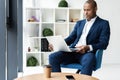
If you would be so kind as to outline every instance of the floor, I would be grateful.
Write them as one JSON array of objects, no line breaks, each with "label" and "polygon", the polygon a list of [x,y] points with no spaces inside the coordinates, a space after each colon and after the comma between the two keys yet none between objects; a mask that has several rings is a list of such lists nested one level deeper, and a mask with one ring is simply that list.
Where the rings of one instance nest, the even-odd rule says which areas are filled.
[{"label": "floor", "polygon": [[93,75],[94,76],[100,79],[101,80],[120,80],[120,64],[118,65],[103,65],[102,68],[94,72]]},{"label": "floor", "polygon": [[[120,72],[120,64],[113,64],[115,65],[111,64],[103,64],[105,65],[101,65],[103,66],[98,70],[94,72],[93,71],[93,75],[91,75],[99,79],[100,80],[120,80],[120,74],[119,76]],[[27,75],[31,74],[42,73],[43,72],[41,67],[39,68],[35,68],[31,70],[32,69],[26,69],[25,72],[21,73],[19,73],[18,77]],[[63,68],[62,71],[63,72],[75,73],[76,71],[77,70],[71,69],[67,69]]]}]

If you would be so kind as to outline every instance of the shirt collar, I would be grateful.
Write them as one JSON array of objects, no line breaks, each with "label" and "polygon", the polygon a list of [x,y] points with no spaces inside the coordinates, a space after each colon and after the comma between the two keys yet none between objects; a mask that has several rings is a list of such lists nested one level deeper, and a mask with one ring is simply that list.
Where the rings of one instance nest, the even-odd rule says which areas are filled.
[{"label": "shirt collar", "polygon": [[86,22],[94,22],[96,20],[97,16],[96,16],[89,21],[86,19]]}]

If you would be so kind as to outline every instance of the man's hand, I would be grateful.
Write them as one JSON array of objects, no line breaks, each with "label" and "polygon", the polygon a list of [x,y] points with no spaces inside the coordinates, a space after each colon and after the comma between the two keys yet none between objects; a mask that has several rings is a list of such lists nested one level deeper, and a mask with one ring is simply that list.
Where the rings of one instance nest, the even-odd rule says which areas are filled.
[{"label": "man's hand", "polygon": [[53,45],[51,44],[50,43],[48,47],[50,51],[51,51],[55,50],[53,49]]},{"label": "man's hand", "polygon": [[75,51],[82,54],[86,53],[89,49],[90,49],[88,45],[83,45],[81,46],[77,46],[75,47],[79,49],[77,50]]}]

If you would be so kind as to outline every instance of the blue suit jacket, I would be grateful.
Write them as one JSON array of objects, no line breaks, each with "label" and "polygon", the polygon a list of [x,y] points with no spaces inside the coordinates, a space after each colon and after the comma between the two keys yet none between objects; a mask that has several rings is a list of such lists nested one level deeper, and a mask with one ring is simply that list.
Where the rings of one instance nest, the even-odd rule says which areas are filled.
[{"label": "blue suit jacket", "polygon": [[[87,45],[92,45],[94,51],[96,51],[98,49],[106,49],[109,43],[110,34],[110,30],[109,23],[107,20],[104,20],[98,17],[97,17],[90,30],[87,36],[87,37],[86,41]],[[73,31],[71,33],[65,40],[67,44],[71,47],[75,47],[75,46],[79,40],[79,39],[81,36],[84,26],[86,22],[85,18],[84,20],[78,21],[75,26]]]}]

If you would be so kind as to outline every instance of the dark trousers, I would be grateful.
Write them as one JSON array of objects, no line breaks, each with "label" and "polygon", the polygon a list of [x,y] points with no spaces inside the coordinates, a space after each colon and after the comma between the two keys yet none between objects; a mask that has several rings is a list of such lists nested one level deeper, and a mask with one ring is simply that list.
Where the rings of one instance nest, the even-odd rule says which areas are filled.
[{"label": "dark trousers", "polygon": [[84,54],[77,53],[73,52],[67,52],[59,51],[54,53],[53,53],[49,55],[49,64],[52,65],[52,72],[61,72],[61,69],[60,64],[62,63],[66,64],[73,63],[80,63],[82,65],[81,74],[92,75],[92,71],[95,64],[95,54],[93,53],[88,52]]}]

